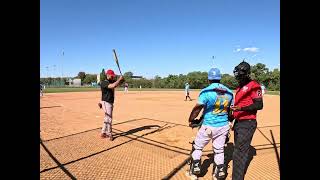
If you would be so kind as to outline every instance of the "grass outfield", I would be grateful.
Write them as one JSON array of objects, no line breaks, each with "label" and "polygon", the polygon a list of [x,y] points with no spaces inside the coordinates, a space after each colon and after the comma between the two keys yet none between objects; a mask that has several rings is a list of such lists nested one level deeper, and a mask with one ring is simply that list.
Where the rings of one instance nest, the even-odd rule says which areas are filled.
[{"label": "grass outfield", "polygon": [[[100,88],[88,87],[68,87],[66,88],[46,88],[44,91],[44,93],[55,93],[72,92],[78,92],[95,91],[100,91]],[[142,88],[141,91],[184,91],[184,89],[170,89],[152,88]],[[275,95],[280,95],[280,91],[267,91],[266,94]],[[129,88],[129,91],[140,91],[140,89],[138,88]],[[122,88],[118,88],[115,90],[120,91],[124,91],[124,89]],[[193,89],[190,91],[200,91],[200,89]]]},{"label": "grass outfield", "polygon": [[[88,87],[71,87],[69,88],[47,88],[42,92],[47,93],[52,93],[73,92],[77,92],[94,91],[100,91],[100,88]],[[142,88],[141,91],[184,91],[184,89],[169,89],[151,88]],[[129,91],[140,91],[140,89],[138,88],[129,88]],[[116,91],[124,91],[124,89],[122,88],[116,88]],[[195,89],[195,91],[200,91],[197,89]]]},{"label": "grass outfield", "polygon": [[66,88],[48,88],[44,89],[43,93],[56,93],[71,92],[79,92],[94,91],[100,91],[100,88],[86,87],[68,87]]}]

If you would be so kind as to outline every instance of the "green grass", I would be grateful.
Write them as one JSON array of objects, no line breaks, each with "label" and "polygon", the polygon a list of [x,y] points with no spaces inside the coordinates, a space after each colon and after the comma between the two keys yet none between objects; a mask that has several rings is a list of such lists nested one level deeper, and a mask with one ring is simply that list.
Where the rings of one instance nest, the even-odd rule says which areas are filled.
[{"label": "green grass", "polygon": [[[141,91],[184,91],[184,89],[173,89],[157,88],[142,88]],[[132,91],[140,91],[140,89],[138,88],[130,88],[127,90]],[[117,91],[124,91],[124,88],[117,88]]]},{"label": "green grass", "polygon": [[266,94],[275,95],[280,95],[280,91],[267,91]]},{"label": "green grass", "polygon": [[71,92],[81,92],[96,91],[100,91],[100,88],[86,87],[69,87],[67,88],[48,88],[44,89],[43,93],[56,93]]},{"label": "green grass", "polygon": [[[81,92],[96,91],[100,91],[100,88],[88,87],[64,87],[62,88],[47,88],[42,92],[47,93],[54,93],[71,92]],[[142,88],[141,91],[184,91],[184,89],[170,89],[146,88]],[[129,88],[129,91],[140,91],[140,89],[138,88]],[[116,88],[116,91],[124,91],[124,88]]]},{"label": "green grass", "polygon": [[[90,87],[64,87],[62,88],[46,88],[44,91],[44,93],[55,93],[72,92],[83,92],[96,91],[100,91],[100,88]],[[184,89],[173,89],[149,88],[142,88],[141,91],[184,91]],[[266,94],[275,95],[280,95],[280,91],[267,91]],[[138,88],[129,88],[129,91],[140,91],[140,89]],[[124,88],[116,88],[116,91],[124,91]],[[191,91],[199,91],[202,89],[191,89]]]}]

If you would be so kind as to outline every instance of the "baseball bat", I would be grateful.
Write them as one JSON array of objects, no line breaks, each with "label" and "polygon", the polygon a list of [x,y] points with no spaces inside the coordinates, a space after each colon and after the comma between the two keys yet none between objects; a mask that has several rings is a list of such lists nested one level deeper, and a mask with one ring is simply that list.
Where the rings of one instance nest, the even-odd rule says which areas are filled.
[{"label": "baseball bat", "polygon": [[119,63],[115,49],[113,49],[114,57],[117,65],[120,73],[122,77],[122,74]]}]

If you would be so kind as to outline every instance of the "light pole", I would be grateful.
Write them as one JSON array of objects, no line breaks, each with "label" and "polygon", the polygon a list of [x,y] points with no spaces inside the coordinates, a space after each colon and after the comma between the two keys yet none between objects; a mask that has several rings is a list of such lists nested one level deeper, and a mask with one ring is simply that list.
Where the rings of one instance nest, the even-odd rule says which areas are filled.
[{"label": "light pole", "polygon": [[47,72],[47,78],[49,78],[49,68],[50,67],[46,66]]},{"label": "light pole", "polygon": [[43,69],[44,68],[40,67],[40,78],[44,76],[42,76],[43,74]]},{"label": "light pole", "polygon": [[61,65],[61,80],[63,77],[63,62],[64,52],[64,48],[62,51]]},{"label": "light pole", "polygon": [[53,65],[53,73],[55,77],[56,74],[56,65]]}]

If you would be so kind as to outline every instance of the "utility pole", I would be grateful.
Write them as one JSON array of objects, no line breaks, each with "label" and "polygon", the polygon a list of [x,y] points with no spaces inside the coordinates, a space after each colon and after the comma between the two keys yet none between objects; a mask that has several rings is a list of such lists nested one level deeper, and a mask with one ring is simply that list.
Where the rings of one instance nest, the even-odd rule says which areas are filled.
[{"label": "utility pole", "polygon": [[46,66],[47,72],[47,78],[49,78],[49,68],[50,67]]}]

